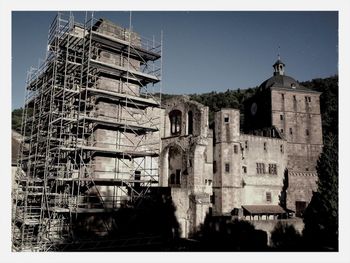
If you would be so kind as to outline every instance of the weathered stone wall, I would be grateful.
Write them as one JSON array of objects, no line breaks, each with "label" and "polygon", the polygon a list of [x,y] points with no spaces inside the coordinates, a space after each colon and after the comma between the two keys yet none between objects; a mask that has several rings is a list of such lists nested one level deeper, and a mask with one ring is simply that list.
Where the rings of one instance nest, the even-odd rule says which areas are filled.
[{"label": "weathered stone wall", "polygon": [[122,81],[114,79],[112,79],[104,77],[100,77],[97,81],[96,84],[96,88],[98,89],[102,89],[108,91],[125,94],[136,96],[140,96],[140,88],[138,85],[131,83],[126,83]]},{"label": "weathered stone wall", "polygon": [[[209,197],[212,195],[212,184],[213,178],[212,173],[213,157],[212,134],[208,130],[208,108],[196,102],[190,100],[186,97],[178,97],[165,102],[163,134],[162,142],[161,163],[161,176],[160,181],[162,186],[172,186],[172,195],[174,203],[177,208],[176,215],[182,228],[182,233],[183,237],[187,237],[196,230],[199,225],[203,223],[205,216],[209,211],[209,207],[211,206]],[[171,134],[171,121],[169,115],[174,110],[180,112],[181,120],[180,126],[181,126],[180,132],[176,134]],[[181,185],[169,185],[171,174],[176,175],[176,170],[181,170]],[[192,125],[192,133],[189,126]]]},{"label": "weathered stone wall", "polygon": [[97,60],[98,60],[105,63],[110,64],[117,66],[123,67],[132,71],[140,71],[140,65],[141,65],[140,61],[129,57],[129,58],[124,55],[119,53],[119,54],[112,53],[108,51],[100,51],[99,56],[98,54]]},{"label": "weathered stone wall", "polygon": [[[243,150],[242,156],[243,156],[241,171],[243,175],[243,179],[242,204],[247,205],[251,205],[255,204],[260,205],[266,205],[270,204],[274,205],[278,205],[280,200],[279,200],[283,184],[284,175],[287,164],[287,157],[286,148],[287,144],[285,140],[273,138],[248,135],[241,135],[240,137],[242,150]],[[264,163],[265,173],[258,173],[257,168],[257,163]],[[271,171],[269,171],[269,165],[276,165],[277,173],[275,174]],[[271,201],[267,201],[266,194],[271,192]]]},{"label": "weathered stone wall", "polygon": [[293,171],[315,171],[317,160],[322,150],[322,145],[323,141],[322,136],[322,125],[320,111],[320,103],[319,99],[320,93],[314,92],[273,89],[271,91],[273,125],[283,131],[284,135],[288,142],[288,168]]},{"label": "weathered stone wall", "polygon": [[215,203],[213,212],[216,214],[224,214],[229,213],[236,207],[241,207],[242,185],[242,178],[241,169],[242,154],[239,140],[240,130],[240,115],[239,110],[229,109],[224,109],[215,113],[215,150],[214,159],[215,163],[214,176],[214,193]]},{"label": "weathered stone wall", "polygon": [[100,19],[98,27],[94,28],[97,32],[113,37],[119,39],[130,42],[135,46],[141,46],[141,39],[139,35],[135,32],[130,32],[130,30],[124,28],[117,25],[112,22],[105,19]]},{"label": "weathered stone wall", "polygon": [[172,199],[176,209],[175,214],[176,217],[179,223],[181,231],[181,237],[185,238],[189,236],[190,230],[190,226],[193,225],[193,220],[192,222],[191,217],[189,209],[190,205],[189,194],[189,189],[183,188],[171,188],[171,193]]},{"label": "weathered stone wall", "polygon": [[194,136],[201,136],[204,138],[208,137],[209,127],[208,120],[209,112],[209,108],[198,103],[194,101],[190,101],[186,96],[181,96],[171,99],[167,100],[164,104],[165,109],[164,122],[164,132],[163,137],[171,137],[171,122],[169,117],[169,113],[175,110],[179,110],[182,114],[181,115],[181,131],[180,136],[184,136],[189,135],[189,129],[188,131],[189,123],[189,112],[192,112],[193,131],[192,134]]},{"label": "weathered stone wall", "polygon": [[[267,137],[240,134],[239,124],[240,122],[238,110],[230,109],[224,109],[215,115],[215,135],[216,140],[214,154],[215,167],[214,172],[214,190],[215,204],[213,210],[215,214],[225,214],[229,213],[235,208],[239,208],[243,205],[256,205],[279,204],[283,184],[284,174],[287,163],[287,156],[286,149],[287,143],[285,140]],[[257,173],[257,163],[263,163],[265,172]],[[269,165],[276,165],[277,175],[269,169]],[[267,201],[267,193],[271,194],[271,201]]]},{"label": "weathered stone wall", "polygon": [[306,202],[306,207],[310,202],[312,197],[313,191],[317,191],[317,182],[318,178],[316,173],[306,173],[298,172],[300,173],[289,172],[288,176],[288,180],[289,186],[287,190],[287,207],[292,210],[296,211],[296,201]]}]

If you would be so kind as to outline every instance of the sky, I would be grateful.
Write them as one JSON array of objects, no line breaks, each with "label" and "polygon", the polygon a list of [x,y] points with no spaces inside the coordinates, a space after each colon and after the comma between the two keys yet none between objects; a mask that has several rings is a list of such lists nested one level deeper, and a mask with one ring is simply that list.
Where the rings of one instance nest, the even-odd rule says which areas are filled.
[{"label": "sky", "polygon": [[[272,66],[279,53],[286,66],[286,75],[292,76],[299,81],[303,81],[332,76],[338,73],[338,13],[333,11],[276,11],[272,12],[256,11],[207,11],[203,12],[195,11],[188,12],[170,11],[133,11],[131,16],[133,30],[145,37],[160,40],[161,30],[163,34],[162,93],[181,94],[203,93],[213,91],[225,91],[229,89],[241,89],[258,86],[265,80],[272,76],[273,70]],[[26,74],[30,66],[37,66],[39,58],[44,58],[47,44],[48,29],[57,12],[41,11],[12,11],[12,109],[21,107],[23,103]],[[130,12],[102,12],[94,12],[94,18],[106,18],[124,27],[129,27]],[[84,22],[85,12],[73,12],[75,19],[80,22]]]}]

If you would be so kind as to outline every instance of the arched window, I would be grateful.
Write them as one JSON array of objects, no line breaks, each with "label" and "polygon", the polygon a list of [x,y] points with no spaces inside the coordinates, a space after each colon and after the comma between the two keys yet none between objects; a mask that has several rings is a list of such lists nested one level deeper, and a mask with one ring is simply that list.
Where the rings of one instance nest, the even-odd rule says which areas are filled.
[{"label": "arched window", "polygon": [[181,132],[181,111],[177,110],[174,110],[169,113],[170,125],[171,123],[170,130],[172,135],[179,135]]},{"label": "arched window", "polygon": [[193,115],[192,111],[189,111],[188,114],[188,135],[189,135],[193,134]]}]

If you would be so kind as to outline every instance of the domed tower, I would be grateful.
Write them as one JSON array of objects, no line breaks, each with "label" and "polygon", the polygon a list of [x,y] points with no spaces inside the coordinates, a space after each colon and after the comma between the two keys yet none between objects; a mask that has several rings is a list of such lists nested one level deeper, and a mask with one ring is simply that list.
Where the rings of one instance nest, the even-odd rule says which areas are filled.
[{"label": "domed tower", "polygon": [[[279,132],[282,138],[287,140],[289,186],[289,194],[288,207],[294,210],[299,207],[305,207],[311,198],[312,190],[316,190],[316,166],[318,158],[322,150],[323,139],[322,138],[322,127],[320,109],[320,93],[306,88],[299,84],[297,80],[289,76],[285,75],[285,65],[278,56],[278,60],[273,65],[273,76],[266,80],[260,85],[256,94],[245,103],[245,111],[244,122],[245,132],[249,133],[253,133],[257,130],[274,126]],[[300,177],[292,179],[292,174]],[[306,180],[303,176],[307,176]]]}]

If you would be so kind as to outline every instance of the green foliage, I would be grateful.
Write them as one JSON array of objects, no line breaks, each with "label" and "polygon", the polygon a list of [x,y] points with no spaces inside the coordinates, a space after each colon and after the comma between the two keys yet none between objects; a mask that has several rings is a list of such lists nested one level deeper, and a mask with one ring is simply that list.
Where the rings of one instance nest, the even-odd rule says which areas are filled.
[{"label": "green foliage", "polygon": [[305,239],[311,250],[338,250],[338,137],[334,135],[330,135],[325,138],[323,151],[317,163],[318,183],[318,191],[314,193],[311,201],[304,215],[304,223],[305,225],[303,233]]},{"label": "green foliage", "polygon": [[12,129],[20,133],[21,133],[21,129],[22,117],[23,109],[21,108],[17,109],[14,109],[12,112]]},{"label": "green foliage", "polygon": [[324,138],[325,137],[330,134],[338,134],[338,89],[339,91],[338,84],[338,76],[332,76],[332,77],[321,79],[314,79],[314,80],[301,83],[304,87],[317,91],[322,92],[320,99],[320,106],[322,117],[322,125]]},{"label": "green foliage", "polygon": [[223,108],[229,108],[240,109],[242,113],[244,108],[243,102],[248,98],[255,94],[256,89],[249,88],[242,90],[239,89],[235,90],[228,90],[224,92],[214,92],[199,94],[191,94],[190,97],[191,99],[209,107],[209,122],[211,123],[214,118],[214,112],[218,111]]}]

